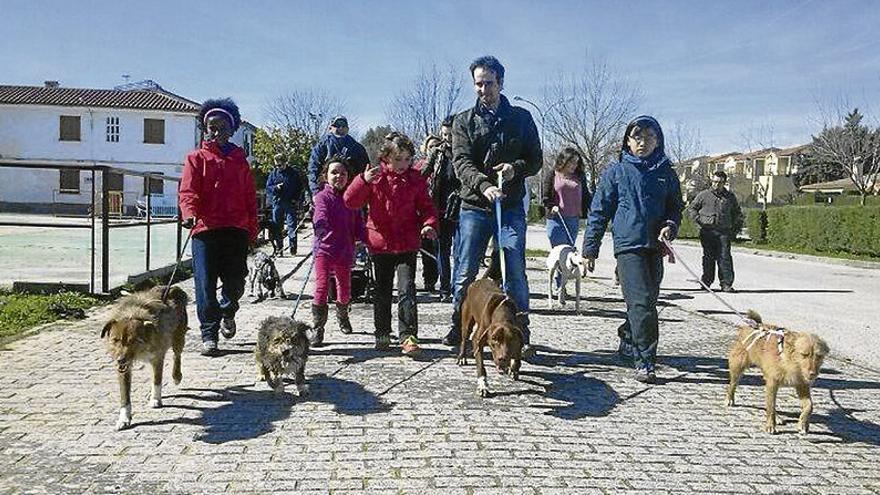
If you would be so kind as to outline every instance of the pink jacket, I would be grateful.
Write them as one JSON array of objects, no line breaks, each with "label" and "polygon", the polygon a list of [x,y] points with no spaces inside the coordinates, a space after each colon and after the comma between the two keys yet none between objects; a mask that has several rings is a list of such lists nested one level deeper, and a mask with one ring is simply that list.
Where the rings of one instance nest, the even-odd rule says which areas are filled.
[{"label": "pink jacket", "polygon": [[351,264],[354,257],[354,247],[356,239],[363,241],[365,237],[363,216],[361,211],[349,209],[344,202],[342,193],[325,184],[323,189],[313,197],[314,205],[313,221],[315,236],[313,247],[314,256],[324,256],[331,257],[344,264]]},{"label": "pink jacket", "polygon": [[429,195],[427,181],[420,173],[412,167],[400,174],[395,173],[383,162],[378,180],[371,184],[365,181],[362,173],[356,176],[344,194],[345,203],[349,208],[358,209],[368,205],[367,236],[366,240],[371,252],[395,254],[419,250],[421,243],[421,231],[426,225],[438,230],[438,222],[436,209]]}]

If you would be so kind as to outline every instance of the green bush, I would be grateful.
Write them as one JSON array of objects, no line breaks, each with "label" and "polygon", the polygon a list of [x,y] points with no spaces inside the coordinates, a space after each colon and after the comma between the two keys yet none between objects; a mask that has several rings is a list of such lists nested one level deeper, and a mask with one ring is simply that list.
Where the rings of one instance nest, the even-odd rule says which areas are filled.
[{"label": "green bush", "polygon": [[527,224],[543,224],[545,221],[544,211],[544,207],[540,204],[535,202],[530,202],[527,217]]},{"label": "green bush", "polygon": [[756,243],[767,243],[767,218],[766,211],[759,209],[744,209],[746,228],[749,238]]},{"label": "green bush", "polygon": [[678,236],[676,236],[680,239],[694,239],[699,238],[699,226],[684,212],[683,212],[681,224],[679,227]]},{"label": "green bush", "polygon": [[822,253],[847,253],[859,256],[880,257],[880,206],[841,206],[832,208],[823,206],[793,206],[766,210],[766,239],[768,243],[775,246],[811,250]]}]

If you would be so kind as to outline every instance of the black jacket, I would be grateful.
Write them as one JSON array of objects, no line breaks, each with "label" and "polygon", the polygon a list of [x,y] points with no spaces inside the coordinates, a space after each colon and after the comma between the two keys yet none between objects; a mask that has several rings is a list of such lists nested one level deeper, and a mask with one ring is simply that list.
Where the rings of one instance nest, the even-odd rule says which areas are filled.
[{"label": "black jacket", "polygon": [[699,193],[687,208],[689,216],[702,228],[712,228],[727,233],[737,234],[743,226],[743,213],[734,194],[725,189],[721,192],[717,192],[710,188]]},{"label": "black jacket", "polygon": [[[511,163],[515,170],[515,178],[504,183],[503,190],[506,196],[502,203],[506,207],[521,205],[525,190],[525,178],[536,174],[541,168],[543,159],[540,140],[536,126],[529,112],[523,108],[511,106],[507,98],[501,95],[501,101],[494,117],[477,102],[474,107],[458,114],[455,118],[453,126],[453,163],[456,175],[461,182],[460,194],[463,208],[490,210],[492,206],[483,194],[486,189],[497,184],[497,173],[491,169],[501,163]],[[494,153],[489,153],[490,149],[495,149]],[[486,163],[487,157],[492,163]]]},{"label": "black jacket", "polygon": [[[545,209],[545,215],[549,217],[551,214],[550,210],[559,204],[558,197],[555,191],[555,169],[544,170],[543,187],[543,194],[542,203]],[[592,200],[592,195],[589,188],[589,182],[582,172],[578,177],[580,182],[582,194],[581,195],[581,211],[580,218],[587,218],[589,213],[590,204]]]},{"label": "black jacket", "polygon": [[445,145],[430,154],[424,166],[421,170],[422,174],[430,179],[431,196],[440,216],[442,217],[447,208],[447,204],[450,194],[457,191],[460,187],[460,183],[457,178],[452,163],[451,149],[449,145]]}]

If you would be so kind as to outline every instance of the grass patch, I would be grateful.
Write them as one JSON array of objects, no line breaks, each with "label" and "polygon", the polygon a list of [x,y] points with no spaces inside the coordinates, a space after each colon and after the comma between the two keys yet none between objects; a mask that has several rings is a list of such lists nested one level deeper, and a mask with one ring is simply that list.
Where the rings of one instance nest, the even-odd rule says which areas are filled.
[{"label": "grass patch", "polygon": [[525,252],[525,257],[532,257],[545,258],[549,255],[549,251],[541,249],[535,249],[527,248]]},{"label": "grass patch", "polygon": [[880,258],[862,255],[858,255],[841,251],[837,252],[819,251],[814,249],[810,249],[775,245],[767,243],[762,243],[751,241],[737,241],[733,246],[784,253],[800,254],[832,258],[876,262],[880,262]]},{"label": "grass patch", "polygon": [[78,293],[66,292],[50,295],[39,295],[15,293],[4,291],[0,293],[0,340],[5,340],[21,333],[35,326],[65,318],[83,318],[85,310],[101,303],[98,299]]}]

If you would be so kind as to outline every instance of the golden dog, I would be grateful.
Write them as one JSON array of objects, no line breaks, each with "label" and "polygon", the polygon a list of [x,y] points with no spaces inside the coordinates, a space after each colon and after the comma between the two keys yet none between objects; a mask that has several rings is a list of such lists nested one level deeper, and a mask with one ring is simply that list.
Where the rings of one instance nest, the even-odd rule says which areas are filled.
[{"label": "golden dog", "polygon": [[[461,365],[466,364],[465,350],[468,337],[472,337],[472,344],[477,371],[477,391],[483,397],[487,397],[489,392],[483,358],[483,348],[488,345],[498,372],[507,373],[517,381],[519,374],[523,341],[523,333],[516,320],[517,309],[514,303],[502,292],[493,280],[485,278],[474,282],[469,286],[461,308],[461,340],[457,363]],[[477,326],[471,335],[472,325]]]},{"label": "golden dog", "polygon": [[134,361],[150,362],[153,370],[153,382],[150,403],[150,407],[157,408],[162,406],[161,394],[164,359],[168,349],[172,347],[174,354],[172,377],[176,385],[182,380],[181,359],[187,327],[186,305],[189,297],[179,287],[170,287],[166,301],[162,300],[164,287],[155,287],[128,296],[119,301],[101,332],[101,338],[106,338],[107,351],[116,362],[121,406],[116,426],[117,431],[131,426],[131,369]]},{"label": "golden dog", "polygon": [[776,433],[777,418],[776,411],[776,398],[778,390],[782,385],[794,387],[800,400],[801,410],[798,426],[799,433],[804,434],[808,433],[810,416],[812,412],[811,387],[818,375],[823,361],[830,350],[824,340],[811,333],[790,331],[773,325],[764,324],[757,313],[749,311],[748,316],[755,322],[755,326],[741,326],[729,354],[729,366],[730,380],[727,392],[727,406],[733,406],[736,387],[743,372],[752,365],[756,365],[761,369],[765,382],[766,414],[765,431],[772,434]]}]

